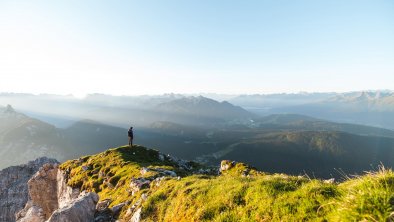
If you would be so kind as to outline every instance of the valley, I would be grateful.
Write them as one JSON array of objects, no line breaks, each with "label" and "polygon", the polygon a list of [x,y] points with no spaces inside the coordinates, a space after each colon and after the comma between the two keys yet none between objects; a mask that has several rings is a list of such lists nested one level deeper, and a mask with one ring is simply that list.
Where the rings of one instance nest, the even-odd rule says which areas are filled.
[{"label": "valley", "polygon": [[[53,118],[54,113],[40,113],[41,120],[35,119],[18,112],[11,106],[2,108],[4,126],[1,132],[0,151],[6,158],[1,167],[23,163],[43,155],[58,159],[60,161],[102,151],[112,146],[118,146],[127,143],[126,129],[132,124],[135,128],[135,143],[155,148],[165,153],[211,166],[217,166],[222,159],[238,160],[252,165],[263,171],[273,173],[285,173],[295,175],[306,174],[318,178],[334,178],[341,179],[345,175],[359,174],[377,167],[382,164],[389,168],[393,166],[394,140],[394,130],[358,124],[332,122],[319,117],[314,117],[298,114],[274,114],[262,116],[226,102],[220,102],[200,96],[187,96],[170,94],[156,97],[119,97],[100,95],[92,95],[83,100],[77,100],[69,97],[60,99],[53,96],[28,96],[29,100],[39,102],[43,105],[63,104],[56,109],[59,118]],[[310,101],[332,98],[332,94],[318,94],[316,95],[299,95],[294,102],[302,103]],[[67,125],[57,126],[44,122],[46,116],[49,121],[61,122],[61,116],[69,116]],[[13,95],[17,104],[21,103],[27,95]],[[373,99],[385,98],[392,94],[374,94]],[[73,112],[68,115],[63,107],[73,108]],[[285,98],[278,106],[288,104]],[[276,95],[276,100],[282,96],[289,97],[289,95]],[[8,97],[4,94],[0,100]],[[30,112],[37,112],[31,108]],[[360,95],[354,92],[353,96]],[[381,104],[390,105],[386,102]]]}]

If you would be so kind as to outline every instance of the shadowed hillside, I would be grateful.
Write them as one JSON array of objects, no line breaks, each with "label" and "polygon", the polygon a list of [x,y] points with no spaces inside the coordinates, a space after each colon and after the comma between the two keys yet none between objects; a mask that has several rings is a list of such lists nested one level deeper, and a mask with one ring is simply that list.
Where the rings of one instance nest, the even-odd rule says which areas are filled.
[{"label": "shadowed hillside", "polygon": [[246,140],[240,143],[235,144],[226,150],[211,155],[216,159],[236,159],[244,162],[251,163],[255,166],[264,171],[273,172],[284,172],[290,174],[298,174],[307,173],[313,177],[328,178],[330,177],[341,178],[342,171],[349,174],[360,173],[375,168],[381,163],[390,167],[394,167],[394,139],[390,138],[365,136],[360,136],[339,132],[316,132],[307,131],[303,132],[281,132],[265,134],[258,137],[252,140]]},{"label": "shadowed hillside", "polygon": [[21,164],[42,156],[47,156],[62,161],[82,155],[90,154],[102,151],[107,149],[114,144],[121,145],[127,140],[124,129],[110,126],[90,121],[81,121],[76,123],[65,129],[60,129],[49,124],[17,112],[10,106],[4,108],[0,108],[0,154],[2,159],[0,162],[0,169],[13,165]]}]

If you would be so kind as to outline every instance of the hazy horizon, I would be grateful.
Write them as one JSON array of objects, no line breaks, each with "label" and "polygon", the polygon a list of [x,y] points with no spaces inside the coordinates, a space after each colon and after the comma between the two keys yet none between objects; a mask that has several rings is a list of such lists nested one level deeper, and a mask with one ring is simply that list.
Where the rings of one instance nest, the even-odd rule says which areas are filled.
[{"label": "hazy horizon", "polygon": [[171,95],[194,96],[198,96],[209,97],[209,95],[226,96],[230,97],[234,96],[238,96],[249,95],[249,96],[256,95],[277,95],[282,94],[286,95],[307,94],[323,94],[328,93],[326,94],[334,93],[341,94],[345,93],[370,92],[388,92],[393,93],[394,89],[362,89],[364,90],[342,91],[309,91],[287,92],[279,92],[257,93],[228,93],[206,92],[190,93],[186,93],[178,92],[180,93],[170,92],[157,93],[135,94],[114,94],[98,92],[89,92],[85,94],[81,95],[75,95],[71,93],[67,93],[63,94],[59,93],[52,93],[40,92],[36,93],[28,92],[19,92],[15,91],[11,92],[4,91],[0,91],[0,94],[25,94],[37,96],[45,95],[56,96],[66,96],[64,97],[70,96],[76,98],[83,99],[88,96],[95,95],[113,96],[120,97],[128,97],[159,96]]}]

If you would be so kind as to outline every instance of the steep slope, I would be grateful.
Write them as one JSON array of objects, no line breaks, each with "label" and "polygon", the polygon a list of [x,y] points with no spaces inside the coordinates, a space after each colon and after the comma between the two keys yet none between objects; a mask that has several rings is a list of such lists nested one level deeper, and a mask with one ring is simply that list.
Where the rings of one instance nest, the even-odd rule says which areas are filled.
[{"label": "steep slope", "polygon": [[290,174],[298,174],[307,173],[314,177],[323,178],[335,177],[336,178],[342,178],[342,172],[350,174],[361,173],[372,169],[381,163],[388,167],[394,167],[394,138],[366,136],[361,136],[340,132],[328,132],[298,131],[296,132],[279,132],[263,134],[257,136],[253,139],[248,139],[230,146],[211,155],[211,161],[223,159],[234,159],[252,164],[262,170],[270,172],[284,172]]},{"label": "steep slope", "polygon": [[392,171],[382,169],[376,173],[372,173],[337,184],[332,180],[324,181],[313,179],[303,176],[290,176],[282,174],[267,174],[256,170],[244,164],[230,161],[223,161],[220,168],[221,176],[214,175],[215,170],[208,170],[184,161],[176,161],[153,150],[138,146],[111,149],[103,153],[65,162],[60,167],[69,174],[68,184],[73,187],[88,191],[94,191],[98,193],[101,201],[98,205],[109,205],[108,209],[117,206],[122,206],[118,216],[109,213],[110,218],[116,218],[120,221],[312,221],[360,221],[364,220],[383,221],[391,220],[394,207],[392,203],[394,187],[393,183],[394,175]]},{"label": "steep slope", "polygon": [[124,143],[127,139],[125,129],[110,126],[86,120],[77,122],[65,129],[60,129],[46,123],[17,112],[11,106],[0,108],[0,154],[1,158],[0,165],[0,169],[10,166],[21,164],[42,156],[45,156],[57,159],[61,161],[83,155],[99,152],[107,149],[112,145],[119,145]]},{"label": "steep slope", "polygon": [[6,108],[0,109],[0,154],[1,158],[0,165],[0,169],[8,166],[21,164],[42,156],[46,156],[58,159],[64,159],[64,152],[61,151],[65,145],[61,139],[61,136],[54,126],[48,124],[17,112],[9,105]]}]

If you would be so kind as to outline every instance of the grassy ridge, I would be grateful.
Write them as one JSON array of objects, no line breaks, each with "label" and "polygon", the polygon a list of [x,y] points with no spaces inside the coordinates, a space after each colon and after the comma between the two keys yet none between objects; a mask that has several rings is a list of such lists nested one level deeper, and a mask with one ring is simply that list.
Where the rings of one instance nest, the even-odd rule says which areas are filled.
[{"label": "grassy ridge", "polygon": [[156,190],[144,205],[143,214],[150,221],[363,221],[385,221],[391,217],[392,220],[394,195],[394,175],[392,171],[381,171],[376,173],[372,173],[359,178],[349,180],[340,184],[332,184],[317,180],[312,180],[302,177],[294,177],[283,175],[262,175],[254,178],[236,177],[227,175],[216,177],[193,176],[185,178],[180,181],[170,181],[164,186]]},{"label": "grassy ridge", "polygon": [[[137,146],[132,148],[124,147],[112,149],[100,154],[84,157],[78,160],[69,161],[61,165],[62,170],[69,171],[70,178],[68,185],[99,193],[101,199],[112,198],[111,206],[123,202],[130,201],[120,214],[120,218],[127,222],[131,216],[126,214],[127,209],[140,200],[141,194],[145,193],[148,197],[142,203],[142,218],[146,221],[362,221],[384,221],[393,219],[394,201],[394,173],[390,170],[383,169],[360,177],[349,179],[339,184],[326,182],[301,176],[290,176],[283,174],[276,174],[268,175],[249,168],[246,164],[239,163],[225,171],[220,176],[199,174],[184,170],[167,158],[160,158],[157,151]],[[175,171],[182,178],[172,177],[167,177],[158,185],[151,183],[150,187],[141,190],[133,196],[129,190],[129,185],[132,178],[150,178],[155,177],[157,172],[140,173],[141,167],[160,168]],[[242,175],[244,171],[248,170],[248,175]]]}]

